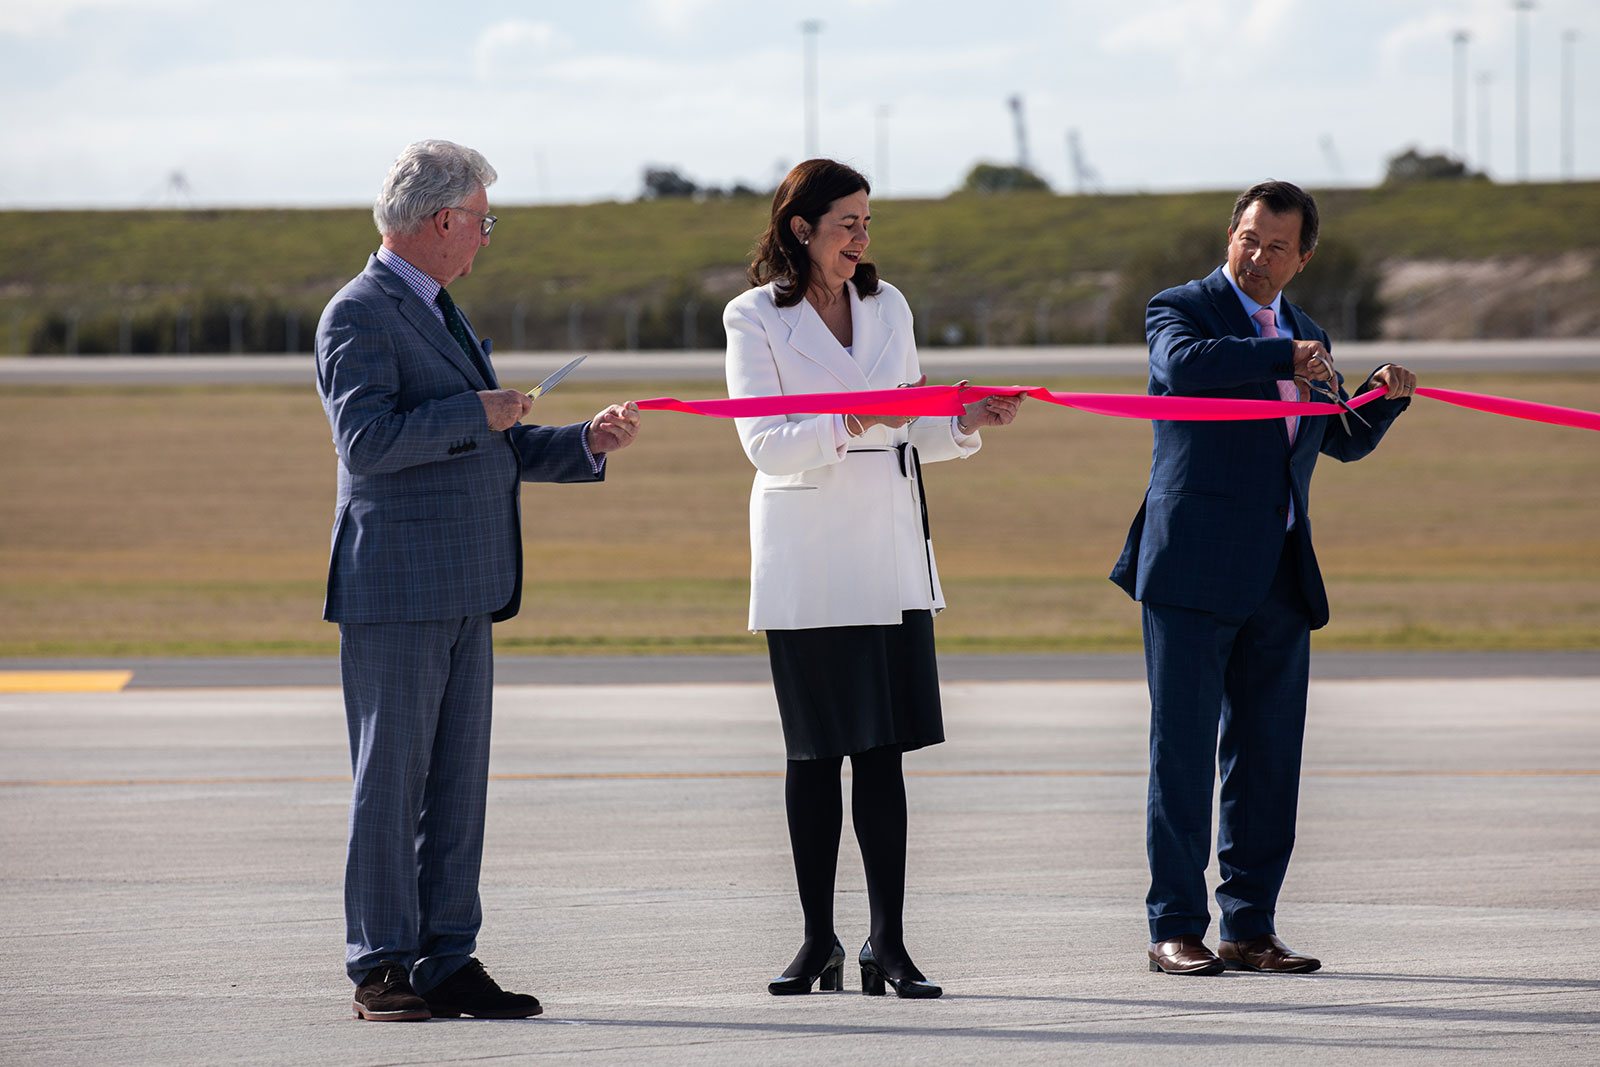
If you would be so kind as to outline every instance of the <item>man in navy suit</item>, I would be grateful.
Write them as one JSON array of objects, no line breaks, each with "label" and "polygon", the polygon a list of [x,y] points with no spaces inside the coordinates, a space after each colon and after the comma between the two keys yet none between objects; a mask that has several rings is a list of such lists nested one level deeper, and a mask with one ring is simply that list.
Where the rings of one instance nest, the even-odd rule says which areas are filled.
[{"label": "man in navy suit", "polygon": [[478,889],[487,787],[492,689],[491,624],[517,614],[522,584],[520,481],[603,481],[606,455],[632,443],[640,423],[635,405],[611,405],[588,422],[559,427],[519,425],[532,406],[524,393],[498,387],[486,340],[480,342],[444,287],[467,273],[494,225],[485,190],[497,176],[480,153],[446,141],[421,141],[407,147],[391,168],[373,209],[382,247],[326,307],[316,334],[317,384],[338,453],[338,489],[324,617],[340,624],[342,676],[354,776],[345,882],[346,968],[355,985],[355,1017],[386,1022],[457,1016],[521,1018],[541,1012],[536,997],[503,991],[473,955],[481,917]]},{"label": "man in navy suit", "polygon": [[[1320,961],[1291,951],[1275,934],[1275,905],[1292,851],[1309,671],[1309,633],[1329,620],[1326,594],[1312,546],[1308,485],[1319,453],[1347,462],[1367,455],[1410,401],[1417,380],[1411,372],[1391,363],[1375,370],[1357,392],[1382,387],[1386,396],[1359,409],[1366,422],[1318,416],[1229,421],[1155,421],[1150,485],[1110,578],[1141,603],[1147,673],[1152,705],[1146,844],[1152,879],[1147,901],[1150,970],[1174,974],[1214,974],[1228,968],[1277,973],[1313,971]],[[1254,186],[1237,199],[1228,232],[1227,262],[1207,277],[1157,294],[1147,309],[1151,394],[1271,400],[1306,399],[1312,383],[1344,393],[1325,332],[1300,309],[1282,299],[1282,289],[1312,259],[1319,229],[1315,200],[1293,184],[1273,181]],[[1209,857],[1214,757],[1222,775],[1218,840],[1220,941],[1215,955],[1202,941],[1210,921],[1204,876]]]}]

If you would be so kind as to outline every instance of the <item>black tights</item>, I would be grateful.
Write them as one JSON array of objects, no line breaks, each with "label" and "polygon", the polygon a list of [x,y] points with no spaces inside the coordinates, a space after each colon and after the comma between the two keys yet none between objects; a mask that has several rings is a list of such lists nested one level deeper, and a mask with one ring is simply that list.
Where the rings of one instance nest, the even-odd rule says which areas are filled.
[{"label": "black tights", "polygon": [[[905,880],[907,828],[906,797],[899,749],[879,748],[851,755],[853,824],[863,859],[870,910],[870,938],[876,957],[888,973],[900,978],[916,972],[904,945],[902,920]],[[835,938],[833,904],[838,851],[842,827],[841,756],[820,759],[788,761],[785,792],[788,823],[805,928],[805,942],[785,975],[816,974],[828,958]]]}]

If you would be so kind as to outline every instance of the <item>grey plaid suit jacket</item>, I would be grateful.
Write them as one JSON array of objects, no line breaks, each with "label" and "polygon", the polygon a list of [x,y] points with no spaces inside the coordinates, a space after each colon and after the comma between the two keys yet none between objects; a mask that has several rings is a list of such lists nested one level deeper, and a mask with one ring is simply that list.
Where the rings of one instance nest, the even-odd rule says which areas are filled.
[{"label": "grey plaid suit jacket", "polygon": [[518,613],[522,583],[520,481],[589,482],[605,478],[593,470],[582,444],[586,422],[560,427],[518,425],[505,432],[490,431],[477,390],[498,388],[486,353],[481,353],[492,380],[485,380],[423,299],[374,256],[363,272],[339,291],[324,310],[316,334],[317,387],[329,421],[338,458],[338,484],[324,619],[352,623],[423,621],[489,613],[496,622]]}]

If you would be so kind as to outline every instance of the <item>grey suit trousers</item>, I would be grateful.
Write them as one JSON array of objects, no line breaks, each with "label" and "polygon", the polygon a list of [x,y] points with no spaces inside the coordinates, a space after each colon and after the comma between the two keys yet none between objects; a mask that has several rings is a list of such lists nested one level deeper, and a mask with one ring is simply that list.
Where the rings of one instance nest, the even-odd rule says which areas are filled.
[{"label": "grey suit trousers", "polygon": [[345,881],[348,974],[357,984],[379,964],[392,962],[410,969],[413,987],[424,992],[449,976],[473,955],[481,917],[478,883],[482,852],[490,744],[493,672],[490,616],[486,614],[444,621],[341,624],[341,666],[354,778]]}]

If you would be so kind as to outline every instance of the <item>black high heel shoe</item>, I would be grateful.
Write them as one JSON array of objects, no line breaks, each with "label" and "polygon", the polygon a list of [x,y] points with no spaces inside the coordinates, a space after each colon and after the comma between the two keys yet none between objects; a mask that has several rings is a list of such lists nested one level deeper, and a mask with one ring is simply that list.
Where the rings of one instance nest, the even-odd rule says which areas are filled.
[{"label": "black high heel shoe", "polygon": [[781,976],[769,982],[768,989],[772,995],[797,995],[810,993],[812,984],[820,980],[820,992],[838,992],[843,990],[843,968],[845,960],[845,950],[836,936],[830,955],[820,970],[816,973],[793,976]]},{"label": "black high heel shoe", "polygon": [[915,976],[898,979],[887,973],[878,962],[868,939],[863,945],[859,957],[862,979],[862,991],[863,995],[878,996],[886,995],[885,982],[893,986],[898,997],[906,999],[930,999],[942,996],[942,988],[927,981],[923,975],[913,967],[912,971]]}]

